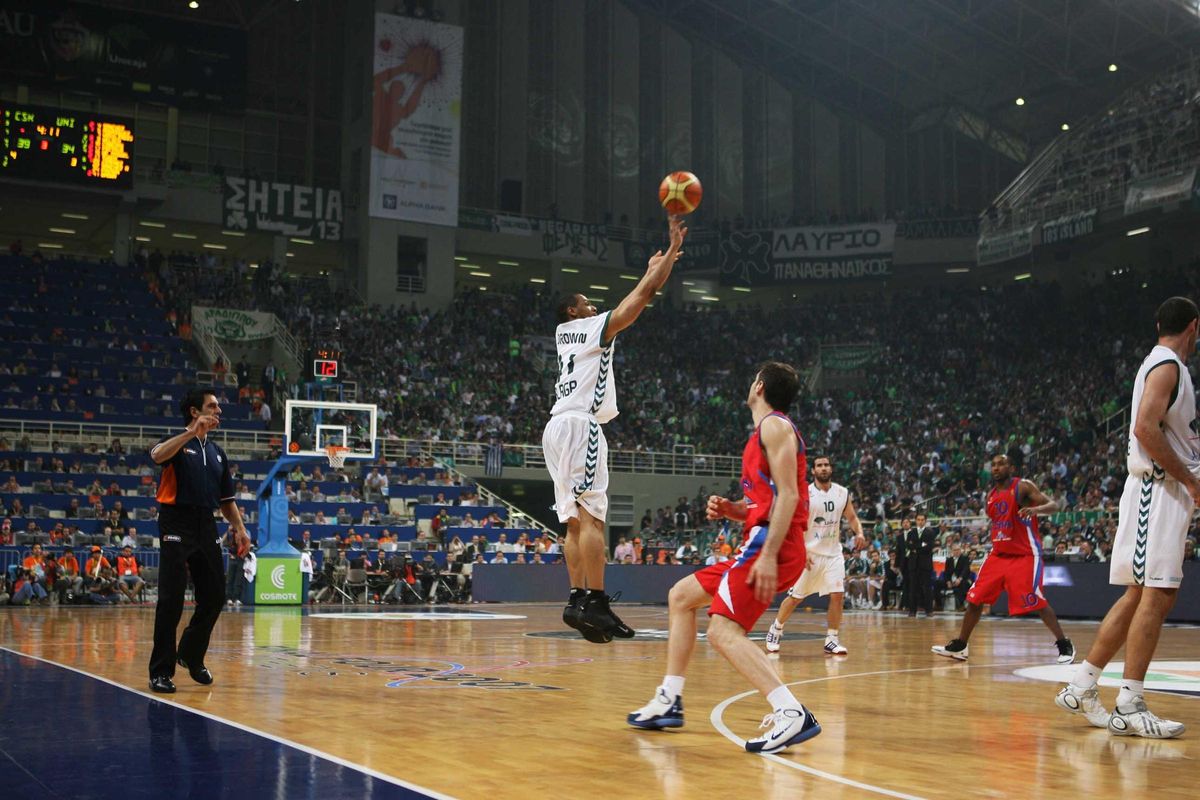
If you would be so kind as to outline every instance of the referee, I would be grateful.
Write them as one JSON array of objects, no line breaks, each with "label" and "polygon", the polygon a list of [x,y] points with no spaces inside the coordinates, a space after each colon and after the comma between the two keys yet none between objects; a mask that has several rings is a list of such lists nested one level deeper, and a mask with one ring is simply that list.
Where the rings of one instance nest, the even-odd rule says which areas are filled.
[{"label": "referee", "polygon": [[[163,468],[157,493],[161,549],[158,596],[154,628],[154,645],[149,664],[150,687],[154,692],[171,693],[177,691],[172,679],[177,663],[187,669],[194,682],[206,685],[213,683],[213,677],[203,664],[211,632],[225,604],[225,580],[221,543],[212,511],[217,507],[228,522],[239,557],[247,552],[251,544],[237,505],[227,457],[222,449],[208,438],[208,433],[219,426],[221,409],[213,392],[194,388],[179,403],[187,430],[158,442],[150,452],[151,458]],[[182,610],[189,569],[195,589],[196,608],[176,647],[175,637]]]}]

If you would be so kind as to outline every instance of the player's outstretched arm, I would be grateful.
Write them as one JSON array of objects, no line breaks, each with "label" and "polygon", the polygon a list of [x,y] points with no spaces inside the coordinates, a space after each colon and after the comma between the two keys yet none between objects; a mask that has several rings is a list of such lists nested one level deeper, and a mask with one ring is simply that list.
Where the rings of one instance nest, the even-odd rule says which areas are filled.
[{"label": "player's outstretched arm", "polygon": [[1033,482],[1023,478],[1018,486],[1019,496],[1018,500],[1021,505],[1017,515],[1024,519],[1027,519],[1037,515],[1051,514],[1058,510],[1057,504],[1043,493]]},{"label": "player's outstretched arm", "polygon": [[687,231],[680,216],[672,216],[669,221],[670,235],[670,244],[666,253],[659,250],[649,259],[646,272],[634,288],[611,313],[605,329],[605,338],[610,341],[618,333],[633,324],[648,304],[653,301],[655,294],[666,282],[670,275],[673,265],[682,253],[681,248]]},{"label": "player's outstretched arm", "polygon": [[726,519],[737,521],[744,521],[747,514],[745,501],[732,501],[716,495],[711,495],[708,499],[706,507],[706,518],[711,521]]}]

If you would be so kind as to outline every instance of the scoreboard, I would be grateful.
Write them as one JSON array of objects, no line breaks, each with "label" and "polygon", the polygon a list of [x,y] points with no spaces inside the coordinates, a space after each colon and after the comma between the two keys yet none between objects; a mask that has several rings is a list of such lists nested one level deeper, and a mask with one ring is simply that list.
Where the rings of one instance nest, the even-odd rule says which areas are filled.
[{"label": "scoreboard", "polygon": [[127,121],[105,116],[0,102],[0,177],[47,181],[116,189],[132,188],[131,164],[134,139],[132,127]]},{"label": "scoreboard", "polygon": [[319,383],[326,383],[335,382],[339,376],[339,367],[342,356],[342,351],[327,347],[319,347],[312,350],[312,379]]}]

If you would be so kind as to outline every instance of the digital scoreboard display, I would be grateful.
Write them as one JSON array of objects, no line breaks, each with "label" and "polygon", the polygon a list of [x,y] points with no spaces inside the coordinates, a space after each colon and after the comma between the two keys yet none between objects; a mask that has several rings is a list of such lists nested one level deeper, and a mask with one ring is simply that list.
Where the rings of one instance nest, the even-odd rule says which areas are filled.
[{"label": "digital scoreboard display", "polygon": [[315,348],[312,352],[312,377],[316,382],[325,383],[335,381],[339,375],[339,366],[342,356],[341,350],[325,347],[323,348]]},{"label": "digital scoreboard display", "polygon": [[105,116],[0,102],[0,177],[45,181],[127,190],[132,187],[131,167],[134,137],[132,127],[128,122]]}]

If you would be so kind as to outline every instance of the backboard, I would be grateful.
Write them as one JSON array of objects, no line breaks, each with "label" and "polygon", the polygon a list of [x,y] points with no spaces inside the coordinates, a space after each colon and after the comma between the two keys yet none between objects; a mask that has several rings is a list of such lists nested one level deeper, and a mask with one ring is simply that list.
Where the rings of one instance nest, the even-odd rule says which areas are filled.
[{"label": "backboard", "polygon": [[349,448],[347,459],[374,459],[376,455],[377,422],[378,410],[377,405],[314,400],[289,400],[285,403],[285,455],[297,456],[326,457],[325,447],[336,445]]}]

